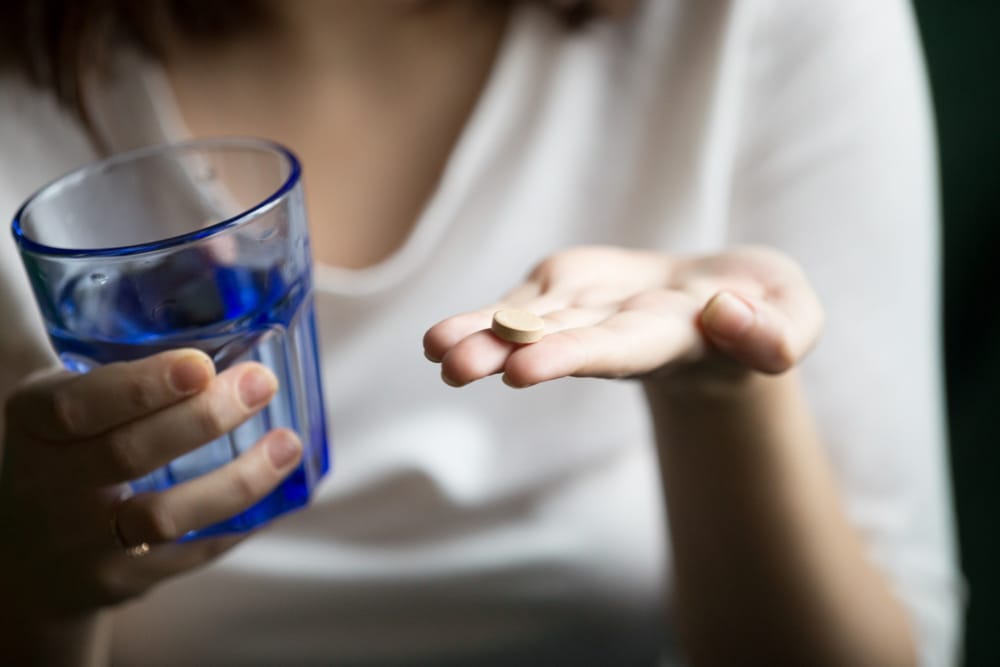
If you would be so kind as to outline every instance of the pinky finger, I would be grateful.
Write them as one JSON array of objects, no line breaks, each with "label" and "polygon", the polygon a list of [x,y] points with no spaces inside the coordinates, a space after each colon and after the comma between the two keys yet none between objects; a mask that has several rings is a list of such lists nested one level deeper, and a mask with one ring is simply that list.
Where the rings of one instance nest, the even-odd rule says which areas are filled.
[{"label": "pinky finger", "polygon": [[[104,575],[105,596],[108,603],[120,603],[141,595],[165,579],[187,572],[210,562],[252,535],[252,533],[240,533],[190,541],[157,545],[139,558],[130,557],[124,553],[108,561]],[[123,567],[122,561],[126,561],[129,566]]]},{"label": "pinky finger", "polygon": [[208,563],[235,546],[252,536],[252,531],[243,533],[230,534],[195,540],[158,545],[153,548],[137,562],[142,565],[143,576],[147,580],[146,587],[153,585],[159,581],[188,571]]}]

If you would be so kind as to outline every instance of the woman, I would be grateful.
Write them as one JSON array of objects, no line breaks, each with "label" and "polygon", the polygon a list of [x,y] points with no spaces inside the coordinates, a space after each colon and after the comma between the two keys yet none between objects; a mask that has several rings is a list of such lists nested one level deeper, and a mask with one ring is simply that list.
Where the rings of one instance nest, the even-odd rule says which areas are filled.
[{"label": "woman", "polygon": [[[2,487],[2,550],[5,647],[28,655],[62,646],[65,658],[132,663],[640,664],[687,659],[696,664],[948,664],[954,659],[958,603],[937,374],[934,183],[927,103],[909,9],[899,2],[644,2],[585,19],[579,6],[464,2],[215,4],[163,0],[143,16],[126,2],[13,10],[8,48],[23,55],[2,84],[0,200],[8,214],[38,184],[103,152],[187,136],[250,134],[281,140],[302,157],[317,270],[317,301],[337,468],[311,507],[252,536],[175,544],[174,538],[249,505],[277,483],[298,461],[298,443],[271,435],[232,466],[169,494],[139,495],[118,504],[122,482],[156,466],[157,417],[176,414],[172,448],[192,450],[260,408],[274,390],[273,376],[249,364],[219,373],[187,352],[174,352],[76,377],[55,371],[12,249],[5,243],[0,297],[11,320],[1,339],[6,415]],[[532,346],[512,347],[484,331],[499,300],[546,316],[547,336]],[[436,383],[416,350],[420,335],[445,383]],[[153,546],[137,559],[122,547]]]}]

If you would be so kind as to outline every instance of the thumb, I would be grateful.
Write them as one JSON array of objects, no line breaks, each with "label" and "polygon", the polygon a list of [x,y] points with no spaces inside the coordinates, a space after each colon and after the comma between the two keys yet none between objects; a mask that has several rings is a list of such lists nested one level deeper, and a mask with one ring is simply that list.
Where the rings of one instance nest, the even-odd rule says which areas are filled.
[{"label": "thumb", "polygon": [[752,300],[723,290],[711,298],[702,311],[699,319],[704,334],[717,349],[749,368],[769,374],[778,374],[787,371],[802,358],[816,336],[802,334],[789,316],[770,303],[760,300]]}]

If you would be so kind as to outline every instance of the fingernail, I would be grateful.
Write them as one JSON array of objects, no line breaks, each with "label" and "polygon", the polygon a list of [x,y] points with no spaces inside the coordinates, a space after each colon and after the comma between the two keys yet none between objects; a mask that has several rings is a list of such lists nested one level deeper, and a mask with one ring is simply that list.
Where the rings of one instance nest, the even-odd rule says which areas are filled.
[{"label": "fingernail", "polygon": [[273,466],[278,469],[282,469],[292,463],[298,456],[301,449],[301,445],[297,437],[290,433],[281,433],[271,439],[268,445],[268,454]]},{"label": "fingernail", "polygon": [[424,355],[426,359],[430,361],[435,363],[439,363],[441,360],[433,357],[427,350],[424,350]]},{"label": "fingernail", "polygon": [[211,377],[211,362],[204,354],[194,353],[189,353],[173,363],[169,369],[168,381],[171,387],[176,393],[184,395],[196,392],[205,387]]},{"label": "fingernail", "polygon": [[240,400],[248,409],[253,409],[265,403],[271,398],[277,387],[277,380],[271,372],[263,369],[255,369],[245,372],[239,380],[238,389]]},{"label": "fingernail", "polygon": [[755,318],[755,314],[752,308],[743,300],[727,292],[720,292],[708,303],[703,312],[701,318],[703,325],[713,334],[724,339],[736,339],[751,327]]},{"label": "fingernail", "polygon": [[452,387],[461,387],[462,385],[455,381],[450,378],[442,371],[441,376],[442,381],[448,385]]}]

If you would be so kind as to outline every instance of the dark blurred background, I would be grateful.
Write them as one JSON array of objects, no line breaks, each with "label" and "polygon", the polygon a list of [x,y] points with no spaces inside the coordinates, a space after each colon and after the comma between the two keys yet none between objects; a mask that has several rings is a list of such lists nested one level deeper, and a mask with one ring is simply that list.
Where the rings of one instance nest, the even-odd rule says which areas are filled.
[{"label": "dark blurred background", "polygon": [[965,646],[966,666],[1000,665],[1000,226],[1000,0],[915,0],[926,50],[937,115],[942,171],[945,256],[945,344],[953,474],[963,568],[970,590]]}]

